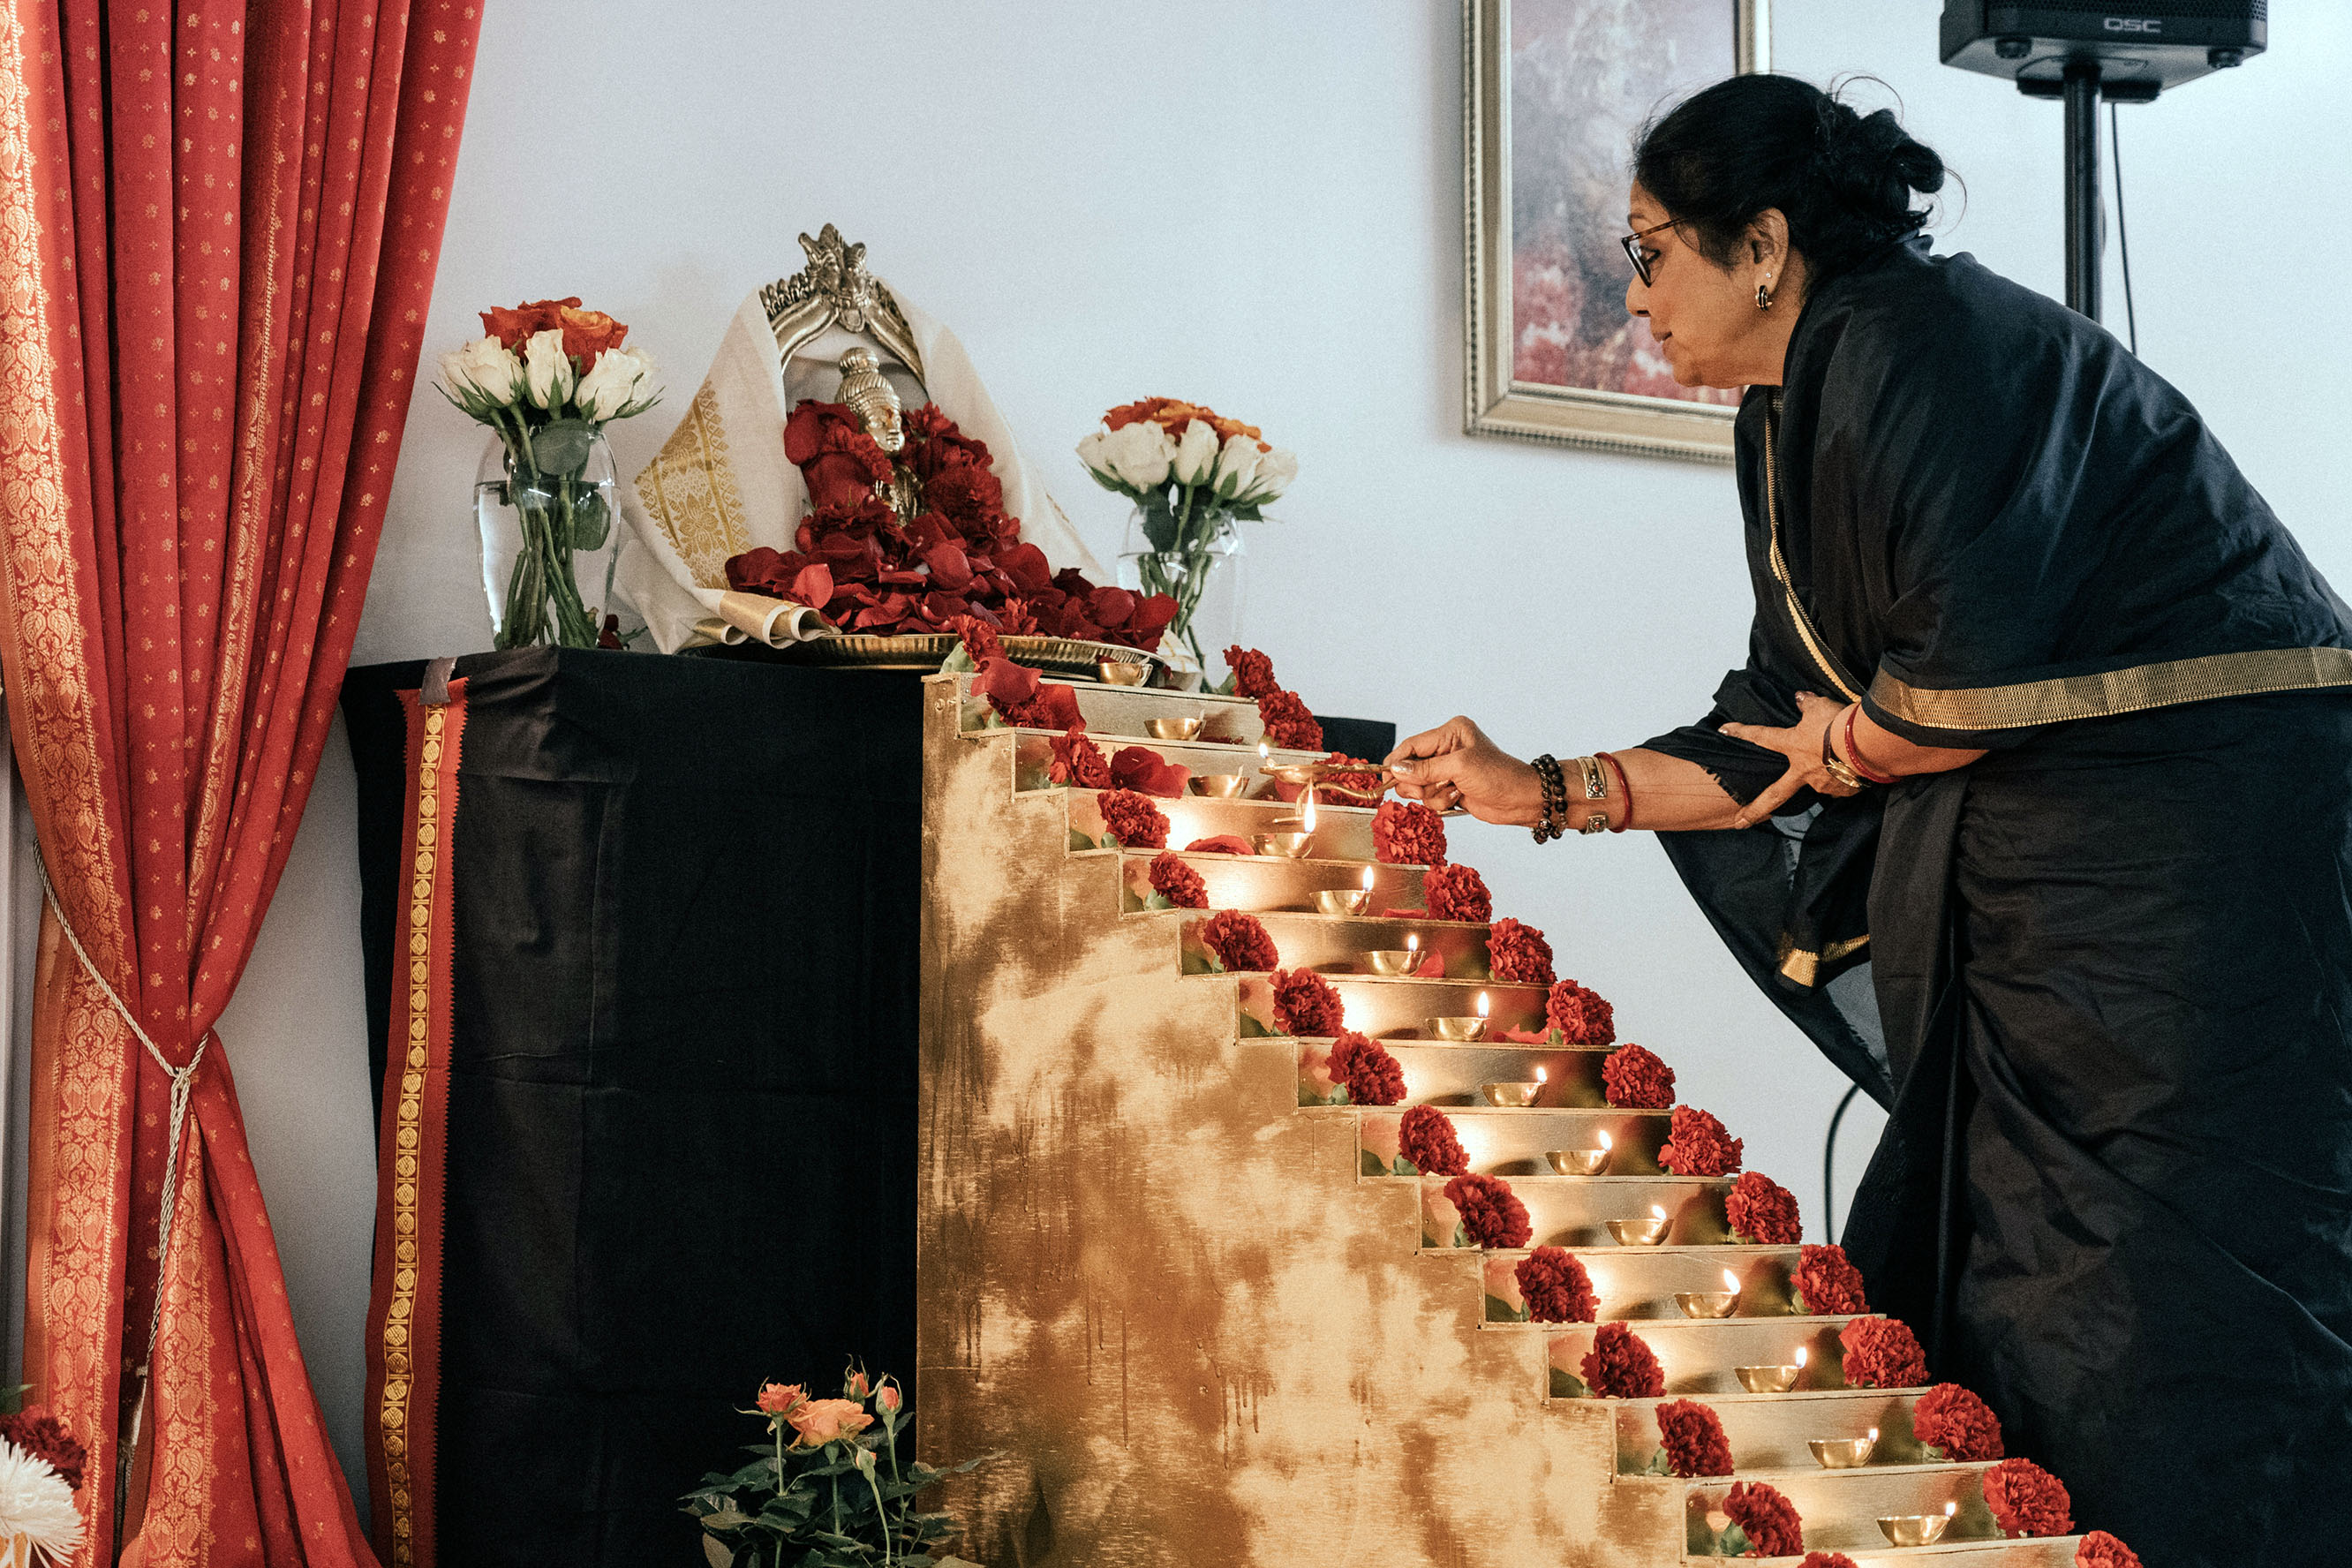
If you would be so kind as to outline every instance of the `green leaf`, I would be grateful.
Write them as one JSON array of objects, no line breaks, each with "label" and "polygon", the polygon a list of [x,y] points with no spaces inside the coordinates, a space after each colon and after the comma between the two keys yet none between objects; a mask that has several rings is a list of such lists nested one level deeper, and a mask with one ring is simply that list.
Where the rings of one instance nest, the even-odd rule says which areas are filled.
[{"label": "green leaf", "polygon": [[1229,669],[1226,677],[1220,683],[1209,689],[1211,694],[1229,696],[1234,694],[1237,685],[1238,672]]},{"label": "green leaf", "polygon": [[975,672],[977,668],[963,643],[960,640],[941,662],[939,669],[943,673],[954,673]]},{"label": "green leaf", "polygon": [[1101,836],[1097,847],[1114,850],[1123,847],[1114,835],[1107,832]]},{"label": "green leaf", "polygon": [[1523,1322],[1530,1320],[1528,1309],[1513,1307],[1504,1299],[1487,1293],[1484,1298],[1485,1321],[1490,1322]]},{"label": "green leaf", "polygon": [[1336,1085],[1325,1103],[1336,1107],[1346,1106],[1351,1103],[1349,1089],[1345,1084]]},{"label": "green leaf", "polygon": [[1244,1013],[1240,1016],[1238,1031],[1240,1038],[1276,1037],[1272,1031],[1252,1015]]},{"label": "green leaf", "polygon": [[1376,1153],[1368,1150],[1360,1150],[1360,1175],[1366,1177],[1384,1177],[1391,1173],[1387,1163]]},{"label": "green leaf", "polygon": [[1418,1167],[1400,1154],[1394,1158],[1391,1169],[1388,1173],[1399,1176],[1417,1177],[1422,1173]]},{"label": "green leaf", "polygon": [[1466,1225],[1458,1220],[1448,1245],[1455,1248],[1468,1248],[1473,1245],[1466,1229]]},{"label": "green leaf", "polygon": [[715,1538],[706,1535],[703,1539],[703,1546],[707,1562],[714,1568],[731,1568],[734,1557],[733,1550]]},{"label": "green leaf", "polygon": [[1147,542],[1154,552],[1167,552],[1175,547],[1178,524],[1165,492],[1155,490],[1140,503],[1141,525]]},{"label": "green leaf", "polygon": [[1554,1365],[1549,1370],[1549,1396],[1554,1398],[1578,1398],[1590,1397],[1589,1387],[1580,1378],[1562,1368]]},{"label": "green leaf", "polygon": [[569,419],[553,421],[533,436],[531,449],[534,466],[541,474],[552,476],[575,475],[584,469],[593,443],[594,427],[583,421]]},{"label": "green leaf", "polygon": [[1674,1473],[1665,1450],[1662,1446],[1654,1455],[1643,1473],[1660,1476],[1670,1476]]},{"label": "green leaf", "polygon": [[1717,1540],[1717,1552],[1719,1555],[1733,1557],[1746,1556],[1753,1548],[1753,1544],[1741,1527],[1734,1522],[1726,1526]]},{"label": "green leaf", "polygon": [[612,514],[600,489],[583,487],[574,497],[572,519],[572,547],[580,552],[602,549],[610,532]]},{"label": "green leaf", "polygon": [[1143,901],[1142,909],[1148,911],[1168,910],[1176,907],[1165,895],[1155,891]]},{"label": "green leaf", "polygon": [[1946,1453],[1940,1447],[1933,1445],[1922,1445],[1921,1451],[1924,1462],[1931,1464],[1939,1464],[1947,1462]]},{"label": "green leaf", "polygon": [[1069,832],[1068,848],[1073,851],[1089,851],[1097,847],[1096,844],[1092,837],[1078,829],[1073,827]]}]

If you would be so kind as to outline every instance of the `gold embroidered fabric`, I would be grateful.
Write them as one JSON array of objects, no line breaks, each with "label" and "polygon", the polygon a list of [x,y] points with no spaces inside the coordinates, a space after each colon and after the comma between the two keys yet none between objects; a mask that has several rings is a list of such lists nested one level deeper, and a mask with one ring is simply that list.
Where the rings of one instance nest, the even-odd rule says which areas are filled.
[{"label": "gold embroidered fabric", "polygon": [[2101,673],[1994,687],[1937,690],[1912,687],[1881,670],[1869,689],[1872,701],[1893,717],[1927,728],[1954,731],[2000,731],[2218,699],[2279,691],[2352,686],[2352,650],[2335,647],[2248,651],[2154,663]]},{"label": "gold embroidered fabric", "polygon": [[715,387],[706,380],[655,461],[638,476],[637,490],[648,514],[664,531],[699,586],[716,589],[725,588],[725,562],[752,547],[743,519],[743,502],[730,459],[728,441]]},{"label": "gold embroidered fabric", "polygon": [[1865,933],[1856,937],[1831,942],[1821,952],[1796,949],[1784,933],[1781,942],[1780,973],[1799,984],[1811,986],[1817,984],[1820,972],[1824,965],[1835,963],[1857,952],[1869,942],[1869,935]]}]

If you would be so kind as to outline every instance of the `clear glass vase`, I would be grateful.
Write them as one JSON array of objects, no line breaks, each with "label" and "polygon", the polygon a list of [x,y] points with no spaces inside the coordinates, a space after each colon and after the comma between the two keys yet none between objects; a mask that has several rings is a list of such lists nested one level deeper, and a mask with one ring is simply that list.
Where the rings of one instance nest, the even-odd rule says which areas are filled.
[{"label": "clear glass vase", "polygon": [[489,443],[478,466],[475,491],[485,590],[497,648],[546,645],[580,647],[598,647],[614,605],[613,577],[626,532],[616,516],[614,468],[608,444],[600,428],[580,421],[560,421],[520,435],[502,432]]},{"label": "clear glass vase", "polygon": [[1195,512],[1175,534],[1176,549],[1155,549],[1153,535],[1170,536],[1165,520],[1149,517],[1140,504],[1130,514],[1119,558],[1119,586],[1142,594],[1166,593],[1176,600],[1179,611],[1168,629],[1194,671],[1206,671],[1209,657],[1239,641],[1244,593],[1243,563],[1244,545],[1238,521],[1228,510]]}]

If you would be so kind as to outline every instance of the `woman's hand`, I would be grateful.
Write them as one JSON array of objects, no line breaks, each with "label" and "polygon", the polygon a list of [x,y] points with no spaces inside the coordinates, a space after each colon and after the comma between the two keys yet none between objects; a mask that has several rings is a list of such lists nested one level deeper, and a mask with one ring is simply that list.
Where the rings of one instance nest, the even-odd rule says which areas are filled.
[{"label": "woman's hand", "polygon": [[1801,788],[1809,788],[1824,796],[1849,796],[1860,791],[1839,783],[1822,765],[1823,742],[1831,721],[1844,710],[1845,704],[1811,692],[1797,693],[1801,716],[1793,727],[1779,728],[1727,722],[1720,726],[1720,732],[1779,752],[1790,759],[1786,773],[1739,812],[1732,826],[1748,828],[1766,819]]},{"label": "woman's hand", "polygon": [[1385,763],[1394,771],[1396,793],[1407,799],[1419,800],[1440,811],[1459,805],[1482,822],[1533,827],[1542,817],[1542,785],[1532,765],[1501,752],[1469,719],[1457,716],[1433,730],[1410,737],[1389,754]]}]

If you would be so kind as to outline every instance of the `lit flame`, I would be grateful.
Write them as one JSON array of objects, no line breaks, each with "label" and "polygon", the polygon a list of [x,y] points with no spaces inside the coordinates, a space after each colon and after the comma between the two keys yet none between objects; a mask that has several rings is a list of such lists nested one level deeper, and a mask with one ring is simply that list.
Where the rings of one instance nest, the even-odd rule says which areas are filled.
[{"label": "lit flame", "polygon": [[1867,1436],[1868,1440],[1874,1443],[1879,1437],[1879,1428],[1868,1428]]},{"label": "lit flame", "polygon": [[1270,745],[1266,741],[1261,740],[1258,746],[1258,750],[1262,764],[1270,759]]},{"label": "lit flame", "polygon": [[1948,1500],[1944,1509],[1945,1514],[1948,1519],[1956,1514],[1958,1505],[1956,1501]]},{"label": "lit flame", "polygon": [[1808,1349],[1801,1346],[1796,1350],[1794,1360],[1795,1364],[1801,1369],[1808,1363]]},{"label": "lit flame", "polygon": [[1739,1279],[1734,1272],[1727,1268],[1722,1271],[1727,1289],[1736,1295],[1739,1293],[1741,1287]]},{"label": "lit flame", "polygon": [[1367,866],[1363,873],[1362,881],[1363,889],[1368,893],[1373,890],[1375,884],[1375,874],[1371,867]]},{"label": "lit flame", "polygon": [[1548,1081],[1547,1069],[1539,1065],[1536,1070],[1536,1079],[1539,1085]]},{"label": "lit flame", "polygon": [[1303,816],[1303,827],[1305,832],[1312,834],[1316,827],[1316,815],[1314,798],[1310,788],[1305,802]]},{"label": "lit flame", "polygon": [[1407,937],[1407,952],[1418,952],[1418,934],[1409,933]]},{"label": "lit flame", "polygon": [[1654,1218],[1663,1222],[1668,1217],[1665,1210],[1660,1205],[1654,1204],[1652,1211]]},{"label": "lit flame", "polygon": [[1613,1142],[1610,1134],[1604,1131],[1598,1133],[1601,1147],[1604,1152],[1613,1150]]},{"label": "lit flame", "polygon": [[1476,1014],[1481,1019],[1490,1016],[1490,1004],[1488,994],[1482,991],[1476,998]]}]

